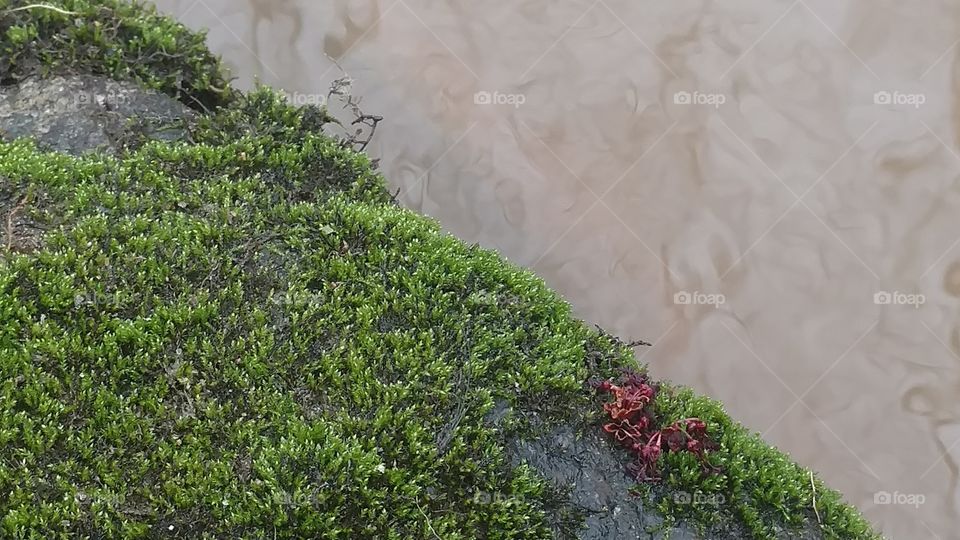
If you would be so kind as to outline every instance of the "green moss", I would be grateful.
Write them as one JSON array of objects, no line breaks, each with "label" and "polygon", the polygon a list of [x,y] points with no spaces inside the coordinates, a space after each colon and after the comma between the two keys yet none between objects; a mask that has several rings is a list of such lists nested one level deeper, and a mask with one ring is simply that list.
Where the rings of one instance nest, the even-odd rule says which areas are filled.
[{"label": "green moss", "polygon": [[193,32],[169,18],[156,14],[154,8],[117,0],[58,0],[43,2],[32,2],[25,0],[0,0],[0,84],[12,84],[30,75],[63,72],[80,72],[107,75],[118,79],[133,80],[177,98],[193,108],[213,108],[230,102],[235,94],[224,77],[220,62],[206,48],[204,35]]},{"label": "green moss", "polygon": [[237,93],[235,101],[230,106],[219,109],[212,115],[202,117],[194,128],[194,135],[197,141],[213,145],[222,145],[243,136],[268,138],[271,142],[285,144],[297,144],[306,137],[321,134],[325,125],[334,121],[325,110],[315,106],[295,107],[287,103],[284,97],[267,87],[258,87],[255,91],[248,94]]},{"label": "green moss", "polygon": [[[203,47],[203,38],[152,12],[112,0],[56,2],[59,11],[0,0],[0,80],[9,84],[30,75],[89,70],[139,82],[211,111],[188,127],[190,142],[172,145],[139,140],[117,159],[101,156],[77,158],[38,152],[29,141],[0,143],[0,199],[27,200],[21,214],[44,231],[40,249],[0,246],[0,494],[0,535],[7,537],[71,537],[138,538],[161,534],[222,537],[547,538],[558,495],[529,468],[509,466],[503,439],[525,426],[519,421],[495,428],[483,420],[498,400],[549,419],[581,414],[599,421],[598,399],[582,382],[634,363],[630,348],[573,320],[568,305],[532,274],[442,233],[434,222],[396,207],[368,158],[323,135],[327,114],[318,108],[293,108],[265,87],[247,95],[228,89],[217,62]],[[667,421],[695,415],[705,419],[720,447],[709,456],[725,473],[704,477],[692,456],[669,453],[663,459],[664,484],[641,489],[671,519],[745,530],[762,539],[813,524],[829,538],[871,538],[873,534],[857,512],[804,470],[733,422],[716,403],[672,387],[660,393],[657,406]],[[677,504],[679,492],[721,504]]]},{"label": "green moss", "polygon": [[[320,203],[289,199],[287,187],[252,177],[211,176],[187,183],[157,167],[160,153],[171,168],[217,160],[211,147],[147,148],[119,163],[93,157],[78,161],[35,153],[28,143],[0,145],[0,176],[17,185],[31,184],[48,196],[69,225],[49,232],[44,251],[7,257],[0,269],[0,381],[0,434],[6,458],[0,466],[0,492],[13,494],[0,505],[6,534],[74,528],[135,537],[149,524],[200,529],[215,535],[271,530],[337,536],[427,537],[431,527],[443,538],[472,537],[493,526],[492,536],[540,537],[544,534],[542,485],[529,472],[507,468],[494,431],[479,422],[496,397],[513,401],[543,393],[569,393],[579,388],[584,329],[570,320],[566,306],[532,276],[438,232],[436,225],[393,206],[335,194]],[[529,326],[530,313],[515,313],[512,298],[538,304],[541,321]],[[443,449],[438,444],[454,410],[462,410],[461,422]],[[499,494],[493,501],[470,502],[473,493]]]},{"label": "green moss", "polygon": [[693,455],[686,453],[668,453],[663,457],[665,490],[651,490],[650,496],[666,514],[676,519],[691,519],[706,526],[720,525],[739,521],[756,538],[781,537],[791,527],[800,528],[806,523],[816,523],[826,538],[875,538],[875,534],[856,509],[843,503],[838,493],[828,488],[809,471],[792,462],[786,455],[765,443],[729,417],[718,402],[696,395],[689,389],[667,385],[661,392],[656,403],[658,410],[670,419],[698,417],[706,421],[711,438],[719,444],[719,448],[709,453],[711,464],[721,468],[723,474],[715,475],[696,474],[698,463]]}]

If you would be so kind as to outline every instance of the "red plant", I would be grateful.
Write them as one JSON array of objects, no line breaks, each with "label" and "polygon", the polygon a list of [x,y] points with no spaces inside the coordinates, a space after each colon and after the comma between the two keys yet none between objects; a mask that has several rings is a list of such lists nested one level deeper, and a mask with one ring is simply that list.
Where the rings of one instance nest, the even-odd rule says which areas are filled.
[{"label": "red plant", "polygon": [[653,402],[659,389],[658,385],[650,382],[645,374],[624,370],[618,384],[606,379],[593,385],[599,390],[613,395],[613,401],[604,403],[603,407],[611,421],[603,426],[604,431],[610,433],[616,441],[630,452],[636,458],[628,467],[628,471],[639,481],[656,481],[660,480],[656,467],[657,461],[662,453],[686,451],[696,454],[707,471],[717,471],[708,463],[705,452],[715,446],[706,435],[706,423],[697,418],[686,418],[659,429],[653,409]]}]

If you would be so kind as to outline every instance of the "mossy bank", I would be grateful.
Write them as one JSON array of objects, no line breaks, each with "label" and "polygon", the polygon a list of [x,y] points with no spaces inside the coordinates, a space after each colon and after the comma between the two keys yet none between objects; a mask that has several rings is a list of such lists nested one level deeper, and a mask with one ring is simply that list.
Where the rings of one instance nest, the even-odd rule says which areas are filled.
[{"label": "mossy bank", "polygon": [[[323,132],[331,120],[323,109],[291,107],[268,88],[247,95],[232,89],[200,36],[144,8],[114,1],[65,0],[41,5],[0,0],[0,91],[39,79],[76,74],[105,76],[162,92],[194,111],[175,121],[177,139],[158,141],[134,118],[111,150],[67,156],[26,137],[0,143],[0,536],[17,538],[104,537],[540,538],[582,535],[587,515],[568,499],[569,491],[517,457],[518,443],[542,441],[552,425],[573,425],[580,437],[600,437],[600,397],[584,382],[634,364],[630,347],[572,318],[568,305],[536,277],[489,252],[443,234],[435,223],[396,206],[368,158]],[[662,483],[642,486],[625,500],[660,518],[644,535],[665,535],[682,525],[704,537],[875,538],[858,512],[814,476],[731,420],[717,403],[665,384],[654,405],[665,421],[699,416],[718,445],[708,456],[721,473],[707,475],[692,454],[665,453],[661,458]],[[601,450],[627,461],[616,447]],[[620,463],[608,474],[624,476]]]}]

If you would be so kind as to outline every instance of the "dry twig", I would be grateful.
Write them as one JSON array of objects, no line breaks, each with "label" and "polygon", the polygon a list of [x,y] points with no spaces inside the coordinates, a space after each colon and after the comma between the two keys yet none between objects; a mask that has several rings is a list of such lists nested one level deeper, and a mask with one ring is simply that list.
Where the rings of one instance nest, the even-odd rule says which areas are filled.
[{"label": "dry twig", "polygon": [[818,524],[822,525],[822,521],[817,508],[816,493],[816,488],[814,482],[813,471],[809,471],[809,475],[812,492],[812,502],[814,511],[817,518]]},{"label": "dry twig", "polygon": [[44,4],[30,4],[32,5],[23,6],[16,8],[11,8],[3,11],[2,14],[6,14],[33,9],[47,9],[65,15],[79,15],[79,13],[67,11],[52,5]]},{"label": "dry twig", "polygon": [[6,249],[9,253],[13,249],[14,233],[14,220],[18,212],[24,208],[28,201],[29,197],[29,192],[21,198],[21,199],[13,209],[8,213],[6,221]]}]

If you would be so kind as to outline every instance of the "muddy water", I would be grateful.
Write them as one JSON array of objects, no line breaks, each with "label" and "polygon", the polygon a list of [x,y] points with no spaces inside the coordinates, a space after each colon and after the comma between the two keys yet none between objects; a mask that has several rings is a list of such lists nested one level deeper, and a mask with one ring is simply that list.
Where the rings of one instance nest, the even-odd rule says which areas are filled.
[{"label": "muddy water", "polygon": [[957,494],[960,453],[960,90],[960,5],[931,0],[775,0],[639,2],[632,0],[534,0],[489,2],[418,0],[159,0],[159,7],[196,28],[210,28],[210,42],[249,86],[254,75],[305,100],[325,93],[331,81],[347,72],[366,111],[386,116],[371,147],[405,206],[438,218],[448,231],[501,252],[515,262],[533,269],[570,300],[577,314],[623,336],[656,342],[642,356],[656,375],[685,383],[725,402],[730,412],[838,488],[892,539],[957,538],[960,521]]}]

